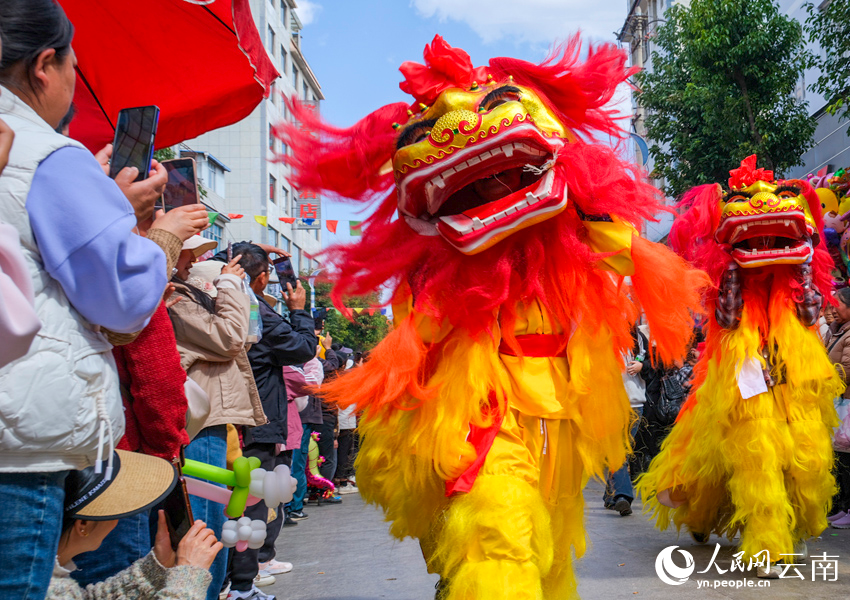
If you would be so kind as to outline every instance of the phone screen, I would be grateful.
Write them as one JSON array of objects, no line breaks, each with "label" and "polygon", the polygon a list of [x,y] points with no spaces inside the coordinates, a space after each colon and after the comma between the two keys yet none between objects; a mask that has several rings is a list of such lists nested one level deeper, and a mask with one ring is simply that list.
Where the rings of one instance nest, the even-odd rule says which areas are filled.
[{"label": "phone screen", "polygon": [[179,543],[192,526],[194,522],[185,481],[184,477],[180,476],[172,492],[166,497],[161,506],[165,513],[166,522],[169,530],[172,548],[176,551]]},{"label": "phone screen", "polygon": [[180,206],[195,204],[199,202],[195,162],[193,158],[181,158],[162,162],[168,173],[168,180],[163,193],[163,207],[166,212]]},{"label": "phone screen", "polygon": [[112,157],[110,163],[110,177],[114,178],[123,168],[135,166],[140,171],[135,181],[140,181],[147,178],[149,172],[154,149],[154,144],[160,109],[156,106],[141,107],[122,109],[119,113],[115,134]]},{"label": "phone screen", "polygon": [[297,285],[297,279],[292,264],[289,258],[285,257],[282,257],[272,261],[279,278],[281,287],[285,289],[287,282],[291,284],[293,288]]}]

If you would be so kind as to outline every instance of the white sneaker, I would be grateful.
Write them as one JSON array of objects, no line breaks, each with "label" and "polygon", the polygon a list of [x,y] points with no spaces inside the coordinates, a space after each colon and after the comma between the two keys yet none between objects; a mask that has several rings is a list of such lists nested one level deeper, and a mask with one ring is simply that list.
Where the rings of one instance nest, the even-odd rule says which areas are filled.
[{"label": "white sneaker", "polygon": [[778,565],[773,565],[768,567],[762,566],[757,568],[757,577],[763,579],[778,579],[783,569]]},{"label": "white sneaker", "polygon": [[807,544],[805,540],[799,540],[794,546],[794,550],[795,558],[800,558],[804,560],[808,558],[808,551]]},{"label": "white sneaker", "polygon": [[230,590],[230,583],[228,582],[227,586],[220,592],[219,596],[219,600],[227,600]]},{"label": "white sneaker", "polygon": [[293,567],[292,563],[282,562],[273,559],[264,563],[263,562],[259,563],[260,572],[264,572],[273,575],[283,574],[292,571]]},{"label": "white sneaker", "polygon": [[356,493],[360,491],[355,485],[351,484],[347,484],[342,486],[338,489],[339,494],[347,494]]},{"label": "white sneaker", "polygon": [[254,579],[254,586],[259,587],[264,587],[272,585],[275,583],[276,579],[271,573],[261,570],[257,574]]},{"label": "white sneaker", "polygon": [[276,600],[275,595],[266,594],[261,591],[255,586],[247,592],[231,591],[228,596],[228,600]]}]

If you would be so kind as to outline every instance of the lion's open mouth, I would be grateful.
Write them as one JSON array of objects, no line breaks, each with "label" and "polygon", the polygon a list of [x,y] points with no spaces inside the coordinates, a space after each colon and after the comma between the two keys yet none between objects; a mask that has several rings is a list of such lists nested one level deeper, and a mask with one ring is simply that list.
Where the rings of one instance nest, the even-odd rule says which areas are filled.
[{"label": "lion's open mouth", "polygon": [[461,251],[473,253],[491,245],[494,239],[501,239],[510,233],[546,219],[563,210],[566,205],[565,185],[554,169],[557,147],[551,147],[547,140],[537,140],[536,136],[515,141],[492,144],[488,147],[474,146],[462,150],[453,159],[412,174],[411,180],[400,182],[400,208],[413,228],[424,234],[440,234]]},{"label": "lion's open mouth", "polygon": [[733,258],[742,266],[762,266],[768,264],[800,264],[805,262],[812,256],[813,244],[807,228],[803,213],[797,211],[756,215],[726,217],[718,229],[718,241],[731,244]]}]

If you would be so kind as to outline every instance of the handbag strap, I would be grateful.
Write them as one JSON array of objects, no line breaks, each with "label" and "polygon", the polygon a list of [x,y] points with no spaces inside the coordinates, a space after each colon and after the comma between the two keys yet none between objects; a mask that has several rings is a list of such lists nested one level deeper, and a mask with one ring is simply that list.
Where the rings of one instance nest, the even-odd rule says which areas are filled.
[{"label": "handbag strap", "polygon": [[850,328],[846,329],[840,336],[836,336],[835,339],[831,340],[828,349],[827,348],[828,353],[832,351],[839,341],[840,341],[850,332]]}]

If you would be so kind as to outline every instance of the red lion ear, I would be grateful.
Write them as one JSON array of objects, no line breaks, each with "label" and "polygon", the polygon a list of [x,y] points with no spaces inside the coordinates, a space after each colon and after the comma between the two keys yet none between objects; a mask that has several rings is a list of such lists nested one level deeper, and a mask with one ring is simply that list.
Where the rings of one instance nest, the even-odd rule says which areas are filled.
[{"label": "red lion ear", "polygon": [[431,104],[443,90],[453,87],[468,87],[475,81],[484,81],[486,77],[486,67],[473,68],[470,57],[464,50],[450,46],[440,35],[436,35],[430,45],[426,45],[423,54],[425,65],[406,60],[399,68],[405,79],[399,86],[401,90],[413,96],[419,102]]}]

